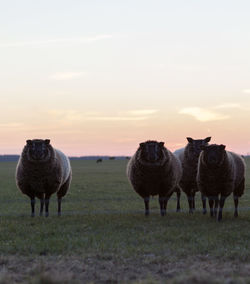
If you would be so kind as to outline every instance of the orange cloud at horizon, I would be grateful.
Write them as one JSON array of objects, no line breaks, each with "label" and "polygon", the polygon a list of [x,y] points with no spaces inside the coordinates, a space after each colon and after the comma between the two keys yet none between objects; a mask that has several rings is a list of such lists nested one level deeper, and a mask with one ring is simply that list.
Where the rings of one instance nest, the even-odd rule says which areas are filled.
[{"label": "orange cloud at horizon", "polygon": [[37,138],[45,139],[47,138],[51,139],[51,144],[56,148],[60,149],[70,156],[101,155],[132,155],[136,150],[140,142],[148,140],[155,140],[165,142],[165,146],[173,151],[186,145],[186,137],[191,137],[195,139],[202,139],[208,136],[212,136],[211,143],[225,144],[228,149],[239,153],[246,154],[250,152],[250,139],[247,130],[247,112],[232,118],[218,120],[204,121],[200,121],[190,115],[182,114],[172,110],[167,113],[159,112],[155,110],[134,111],[132,115],[124,114],[103,116],[98,113],[92,113],[82,117],[79,113],[71,111],[66,114],[62,111],[49,115],[40,122],[38,118],[33,121],[25,121],[17,123],[2,124],[2,138],[0,142],[0,154],[20,154],[26,140]]}]

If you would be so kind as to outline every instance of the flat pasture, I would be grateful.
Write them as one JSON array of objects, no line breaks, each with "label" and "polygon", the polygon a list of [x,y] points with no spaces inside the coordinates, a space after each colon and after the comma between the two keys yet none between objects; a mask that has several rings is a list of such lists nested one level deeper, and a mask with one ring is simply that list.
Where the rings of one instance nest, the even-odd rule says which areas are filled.
[{"label": "flat pasture", "polygon": [[168,204],[167,216],[161,218],[157,197],[150,200],[150,217],[144,217],[144,201],[134,192],[127,180],[125,172],[127,160],[105,160],[101,163],[91,160],[72,160],[73,180],[70,190],[62,202],[62,216],[58,217],[56,211],[57,207],[56,196],[51,197],[49,218],[37,216],[40,204],[37,199],[35,218],[31,218],[29,199],[16,188],[14,177],[16,162],[0,162],[0,283],[167,283],[250,283],[250,158],[246,158],[247,167],[246,190],[239,202],[239,218],[233,218],[234,205],[232,195],[227,199],[223,213],[223,220],[219,223],[208,215],[203,215],[201,210],[200,193],[196,197],[196,212],[192,215],[188,213],[188,206],[186,197],[182,192],[180,213],[176,213],[176,198],[174,194]]}]

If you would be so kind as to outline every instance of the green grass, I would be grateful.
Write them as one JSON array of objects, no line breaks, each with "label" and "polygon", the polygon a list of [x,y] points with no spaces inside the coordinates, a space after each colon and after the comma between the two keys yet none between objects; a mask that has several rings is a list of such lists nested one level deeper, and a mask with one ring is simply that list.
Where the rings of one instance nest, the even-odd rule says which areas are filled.
[{"label": "green grass", "polygon": [[[181,203],[182,212],[175,213],[176,201],[175,195],[169,202],[167,216],[160,217],[157,197],[150,201],[151,216],[145,218],[143,200],[136,194],[128,183],[125,172],[127,161],[115,160],[97,164],[93,161],[72,161],[73,175],[72,185],[62,204],[62,217],[56,217],[56,196],[51,197],[50,208],[50,214],[48,218],[37,216],[31,219],[29,199],[16,189],[14,177],[16,163],[0,162],[0,283],[18,282],[43,283],[56,283],[56,281],[69,281],[94,282],[121,281],[135,283],[153,283],[163,281],[167,279],[173,283],[191,282],[204,283],[208,274],[212,282],[237,281],[250,281],[250,271],[246,268],[250,263],[250,191],[250,174],[247,173],[246,190],[239,203],[239,218],[233,218],[233,200],[231,196],[226,200],[222,223],[218,223],[207,215],[202,215],[201,210],[200,194],[197,194],[197,211],[192,215],[188,214],[186,195],[182,194]],[[13,262],[21,269],[11,270]],[[39,209],[39,202],[37,202],[36,213]],[[241,263],[241,270],[236,264]],[[214,271],[214,276],[209,272]],[[250,164],[249,158],[246,164]],[[5,270],[1,269],[4,265]]]}]

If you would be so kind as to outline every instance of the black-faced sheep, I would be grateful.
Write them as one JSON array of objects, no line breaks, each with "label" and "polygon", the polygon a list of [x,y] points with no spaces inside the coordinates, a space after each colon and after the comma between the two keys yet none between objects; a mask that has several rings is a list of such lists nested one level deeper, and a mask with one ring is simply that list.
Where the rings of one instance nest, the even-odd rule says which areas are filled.
[{"label": "black-faced sheep", "polygon": [[[183,148],[177,150],[173,153],[180,159],[182,166],[183,170],[183,174],[180,182],[180,186],[182,190],[186,193],[188,201],[189,207],[189,212],[192,213],[195,209],[195,194],[198,190],[196,180],[198,160],[201,149],[202,146],[207,145],[211,138],[212,137],[208,137],[204,139],[194,139],[187,137],[188,144]],[[206,198],[202,195],[201,195],[203,207],[203,214],[206,214]]]},{"label": "black-faced sheep", "polygon": [[232,192],[234,196],[235,211],[233,216],[238,217],[238,198],[243,195],[245,184],[245,163],[242,157],[232,152],[226,151],[224,145],[219,145],[213,144],[208,146],[204,146],[199,158],[198,166],[197,179],[197,184],[200,190],[204,195],[208,197],[209,201],[210,211],[210,215],[216,217],[218,205],[219,207],[218,221],[222,220],[222,212],[225,200]]},{"label": "black-faced sheep", "polygon": [[150,141],[145,141],[147,142],[141,143],[135,154],[131,158],[127,166],[127,176],[135,191],[144,199],[145,207],[145,215],[149,215],[149,200],[150,196],[159,195],[160,212],[163,217],[166,213],[167,203],[173,192],[177,191],[177,211],[180,211],[180,192],[179,183],[182,173],[181,163],[169,150],[164,147],[164,142]]},{"label": "black-faced sheep", "polygon": [[72,176],[72,172],[69,160],[62,152],[52,147],[49,140],[33,139],[35,140],[27,140],[17,165],[16,172],[16,184],[19,189],[31,199],[31,216],[35,216],[35,197],[40,198],[40,216],[43,215],[43,208],[45,202],[45,215],[49,216],[49,200],[52,194],[56,192],[58,200],[58,215],[61,216],[61,199],[67,192],[70,186]]}]

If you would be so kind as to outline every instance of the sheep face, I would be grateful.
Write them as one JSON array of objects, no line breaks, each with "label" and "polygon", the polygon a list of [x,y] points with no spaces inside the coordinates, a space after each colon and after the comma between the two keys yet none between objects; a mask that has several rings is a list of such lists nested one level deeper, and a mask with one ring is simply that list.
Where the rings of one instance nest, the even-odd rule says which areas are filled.
[{"label": "sheep face", "polygon": [[208,167],[211,168],[217,168],[222,165],[223,162],[226,154],[225,145],[221,145],[211,144],[213,145],[205,146],[203,148],[203,160]]},{"label": "sheep face", "polygon": [[26,145],[28,158],[30,161],[34,161],[38,162],[41,161],[45,161],[49,160],[50,156],[50,140],[48,139],[44,140],[40,139],[34,139],[32,140],[27,140],[26,143],[27,143]]},{"label": "sheep face", "polygon": [[140,153],[140,159],[143,161],[151,163],[154,163],[159,161],[162,160],[163,156],[164,142],[150,141],[145,141],[147,142],[140,143],[140,149],[139,147]]},{"label": "sheep face", "polygon": [[211,138],[212,137],[208,137],[204,139],[193,139],[189,137],[187,137],[188,142],[187,149],[189,158],[190,157],[194,157],[198,159],[200,153],[202,149],[202,147],[207,145]]}]

